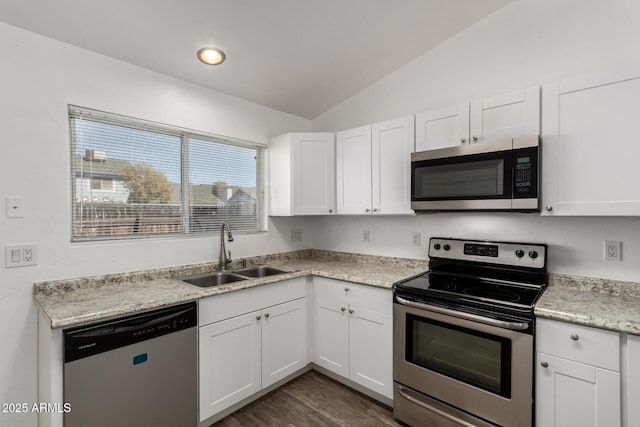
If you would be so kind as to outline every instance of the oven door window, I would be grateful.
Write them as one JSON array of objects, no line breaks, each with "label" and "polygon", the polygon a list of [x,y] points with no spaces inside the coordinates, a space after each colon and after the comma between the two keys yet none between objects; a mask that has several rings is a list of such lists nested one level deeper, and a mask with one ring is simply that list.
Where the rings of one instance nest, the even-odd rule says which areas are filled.
[{"label": "oven door window", "polygon": [[511,198],[512,191],[511,180],[511,161],[508,155],[494,153],[488,154],[472,155],[454,159],[436,159],[412,163],[413,185],[413,200],[420,201],[478,199],[506,199]]},{"label": "oven door window", "polygon": [[406,360],[411,363],[510,399],[511,391],[511,363],[512,345],[509,339],[408,314],[406,320]]}]

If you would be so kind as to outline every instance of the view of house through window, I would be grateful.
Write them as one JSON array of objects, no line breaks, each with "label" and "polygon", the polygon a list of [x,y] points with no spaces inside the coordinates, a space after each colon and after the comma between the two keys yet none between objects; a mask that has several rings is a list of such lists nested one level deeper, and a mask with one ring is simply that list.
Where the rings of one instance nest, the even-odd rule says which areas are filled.
[{"label": "view of house through window", "polygon": [[257,144],[200,134],[182,129],[70,106],[69,110],[71,142],[72,240],[102,239],[207,232],[219,230],[221,221],[228,220],[234,233],[265,231],[263,147]]}]

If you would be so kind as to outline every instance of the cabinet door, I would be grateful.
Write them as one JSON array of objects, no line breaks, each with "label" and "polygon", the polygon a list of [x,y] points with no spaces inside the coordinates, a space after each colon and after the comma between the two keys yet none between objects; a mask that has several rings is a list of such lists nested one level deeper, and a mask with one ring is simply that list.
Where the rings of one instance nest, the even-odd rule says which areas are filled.
[{"label": "cabinet door", "polygon": [[615,372],[537,352],[536,384],[536,427],[619,427],[621,423],[620,402],[620,374]]},{"label": "cabinet door", "polygon": [[414,214],[410,207],[411,197],[411,182],[410,178],[411,170],[410,155],[414,150],[415,143],[414,130],[414,116],[405,117],[372,125],[372,212],[379,214]]},{"label": "cabinet door", "polygon": [[306,348],[306,299],[302,298],[262,310],[261,318],[262,330],[262,388],[268,387],[307,365]]},{"label": "cabinet door", "polygon": [[337,152],[336,156],[337,198],[337,214],[363,214],[370,213],[372,205],[371,196],[371,125],[336,133],[336,146]]},{"label": "cabinet door", "polygon": [[625,416],[627,421],[626,426],[631,427],[636,426],[640,426],[640,396],[640,336],[627,335],[626,377],[626,412]]},{"label": "cabinet door", "polygon": [[470,111],[470,143],[508,139],[523,136],[540,135],[540,88],[536,86],[499,95],[471,102]]},{"label": "cabinet door", "polygon": [[355,306],[349,306],[349,331],[350,379],[355,382],[393,400],[392,347],[392,315],[385,314]]},{"label": "cabinet door", "polygon": [[469,134],[469,103],[463,103],[432,111],[417,114],[415,118],[416,138],[415,151],[420,151],[457,146],[468,142]]},{"label": "cabinet door", "polygon": [[303,133],[292,135],[293,139],[292,143],[293,191],[293,205],[294,215],[327,215],[333,213],[335,208],[335,148],[334,135],[326,133]]},{"label": "cabinet door", "polygon": [[314,300],[314,333],[315,341],[314,362],[319,365],[346,378],[349,378],[349,340],[347,304],[337,301],[316,297]]},{"label": "cabinet door", "polygon": [[261,348],[259,312],[254,312],[208,325],[199,329],[199,403],[200,422],[261,390]]},{"label": "cabinet door", "polygon": [[640,68],[611,73],[594,74],[550,84],[543,87],[543,151],[542,174],[544,215],[600,215],[604,216],[627,215],[640,215],[640,169],[637,164],[640,151],[637,135],[638,127],[637,113],[640,109]]}]

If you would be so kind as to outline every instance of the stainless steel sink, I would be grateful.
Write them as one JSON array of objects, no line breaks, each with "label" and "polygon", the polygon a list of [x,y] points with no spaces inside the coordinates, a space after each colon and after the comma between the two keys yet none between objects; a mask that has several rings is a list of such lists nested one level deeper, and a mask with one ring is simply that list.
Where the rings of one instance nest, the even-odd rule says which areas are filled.
[{"label": "stainless steel sink", "polygon": [[273,275],[290,273],[294,271],[294,270],[266,265],[261,265],[257,266],[253,266],[238,270],[233,270],[236,274],[252,278],[260,278]]},{"label": "stainless steel sink", "polygon": [[235,282],[281,274],[290,273],[296,271],[290,269],[265,265],[258,265],[245,268],[239,270],[227,271],[219,271],[191,277],[183,277],[177,279],[190,284],[204,288],[222,285]]},{"label": "stainless steel sink", "polygon": [[220,271],[196,277],[182,278],[180,280],[193,285],[204,288],[207,287],[217,286],[240,281],[249,279],[246,277],[240,276],[240,275],[225,271]]}]

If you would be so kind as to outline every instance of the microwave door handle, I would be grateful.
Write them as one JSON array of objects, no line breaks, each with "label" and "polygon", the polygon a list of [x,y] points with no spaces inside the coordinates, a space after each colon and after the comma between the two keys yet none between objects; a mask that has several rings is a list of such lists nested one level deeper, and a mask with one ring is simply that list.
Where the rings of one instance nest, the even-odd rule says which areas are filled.
[{"label": "microwave door handle", "polygon": [[517,331],[529,329],[529,324],[525,322],[511,322],[503,321],[472,314],[444,308],[420,303],[407,300],[396,295],[396,300],[400,303],[407,306],[456,317],[467,320],[474,321],[492,326]]}]

